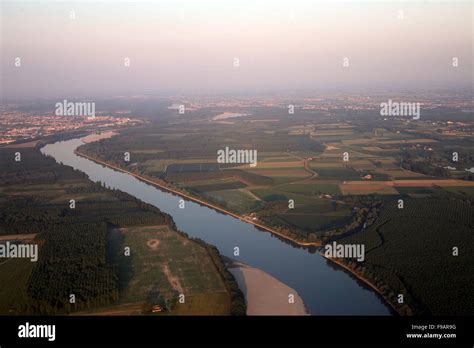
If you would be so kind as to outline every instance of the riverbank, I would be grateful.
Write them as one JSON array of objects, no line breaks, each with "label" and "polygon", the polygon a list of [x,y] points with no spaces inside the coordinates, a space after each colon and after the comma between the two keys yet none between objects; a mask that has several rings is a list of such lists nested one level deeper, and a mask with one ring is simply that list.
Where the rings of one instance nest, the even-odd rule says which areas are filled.
[{"label": "riverbank", "polygon": [[265,272],[261,270],[233,260],[229,260],[230,262],[226,264],[227,268],[232,274],[236,280],[245,297],[247,306],[247,315],[251,315],[255,316],[262,315],[285,315],[289,316],[294,315],[298,316],[305,315],[309,315],[302,299],[296,291],[277,279]]},{"label": "riverbank", "polygon": [[[303,300],[308,312],[315,315],[391,315],[389,308],[369,287],[363,286],[347,273],[331,265],[312,248],[305,248],[270,233],[265,233],[257,227],[234,218],[230,215],[219,212],[203,204],[196,204],[190,200],[186,205],[186,209],[180,209],[177,203],[179,196],[155,185],[151,185],[128,174],[74,154],[74,149],[83,150],[80,146],[85,143],[77,138],[46,145],[42,150],[43,154],[54,158],[58,162],[83,172],[94,182],[99,182],[111,188],[125,192],[148,204],[152,205],[172,216],[178,228],[190,236],[204,241],[216,247],[223,256],[232,258],[263,271],[295,289]],[[240,255],[235,258],[235,245],[240,247]]]},{"label": "riverbank", "polygon": [[374,284],[371,281],[357,273],[352,269],[338,259],[334,258],[326,257],[323,252],[319,252],[321,256],[330,262],[342,268],[348,272],[357,279],[369,287],[374,291],[381,296],[384,301],[393,311],[399,315],[404,315],[400,311],[380,289]]},{"label": "riverbank", "polygon": [[[74,152],[77,155],[92,161],[96,163],[120,172],[128,174],[146,183],[151,184],[169,192],[206,206],[223,213],[229,215],[242,221],[251,224],[287,240],[298,245],[307,247],[311,246],[320,247],[323,245],[319,242],[303,242],[294,240],[287,236],[266,226],[259,223],[243,217],[216,205],[177,190],[161,182],[147,178],[139,174],[131,172],[120,167],[90,156],[76,149]],[[388,299],[379,288],[338,260],[325,257],[324,253],[320,253],[322,257],[341,267],[360,281],[365,284],[382,297],[385,303],[396,313],[400,314],[398,310]],[[262,274],[258,274],[258,271],[250,270],[248,266],[240,268],[241,278],[247,276],[247,280],[252,283],[253,293],[252,297],[260,297],[258,290],[259,285],[257,281]],[[258,307],[259,300],[254,301],[253,309],[248,309],[248,313],[266,311],[268,311],[268,306]],[[297,309],[301,316],[307,313],[305,309],[301,315],[301,308]],[[244,291],[241,287],[242,280],[238,280],[240,289]],[[264,275],[271,276],[260,270]],[[114,134],[103,137],[107,138],[114,135]],[[267,283],[272,283],[268,279]],[[264,314],[254,314],[257,315],[266,315]],[[237,276],[232,272],[235,278]],[[283,287],[287,285],[282,283]],[[276,278],[275,282],[279,282]],[[289,286],[288,289],[292,290]]]},{"label": "riverbank", "polygon": [[86,144],[98,141],[103,139],[107,139],[119,134],[113,131],[107,131],[109,132],[105,132],[97,134],[92,134],[88,135],[80,139]]},{"label": "riverbank", "polygon": [[253,225],[278,236],[298,245],[305,247],[321,247],[321,242],[303,242],[295,240],[284,234],[258,222],[257,222],[234,213],[221,207],[185,193],[175,189],[161,182],[147,178],[142,175],[129,171],[120,167],[98,159],[90,156],[76,149],[74,152],[77,155],[109,168],[128,174],[142,181],[159,187],[162,189],[180,196],[192,201],[206,206],[223,213],[229,215],[242,221]]}]

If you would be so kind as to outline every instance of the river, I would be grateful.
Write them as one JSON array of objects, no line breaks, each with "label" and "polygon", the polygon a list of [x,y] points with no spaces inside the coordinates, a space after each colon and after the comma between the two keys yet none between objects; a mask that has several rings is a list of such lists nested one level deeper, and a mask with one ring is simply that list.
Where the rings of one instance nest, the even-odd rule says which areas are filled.
[{"label": "river", "polygon": [[[264,271],[296,290],[303,300],[309,313],[316,315],[391,315],[390,309],[376,293],[351,275],[330,263],[313,250],[297,246],[245,222],[216,211],[210,208],[187,200],[184,209],[179,207],[180,197],[143,182],[132,176],[100,165],[74,154],[74,150],[83,143],[81,138],[49,144],[42,148],[42,153],[53,157],[58,162],[70,166],[87,174],[92,181],[105,183],[107,187],[118,189],[136,197],[145,202],[153,205],[172,216],[178,228],[193,237],[199,238],[217,247],[222,254]],[[234,256],[234,247],[239,247],[240,256]]]}]

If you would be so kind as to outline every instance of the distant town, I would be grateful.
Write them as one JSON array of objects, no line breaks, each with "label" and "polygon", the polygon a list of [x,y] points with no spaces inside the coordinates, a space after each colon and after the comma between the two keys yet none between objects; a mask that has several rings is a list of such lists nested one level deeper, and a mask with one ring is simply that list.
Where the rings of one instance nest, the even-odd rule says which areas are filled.
[{"label": "distant town", "polygon": [[112,127],[134,125],[141,122],[141,121],[127,117],[119,117],[104,115],[98,115],[94,117],[80,116],[61,116],[32,112],[22,112],[17,110],[17,105],[9,104],[4,106],[0,107],[0,145],[8,144],[19,141],[32,140],[61,132],[85,129],[103,130]]}]

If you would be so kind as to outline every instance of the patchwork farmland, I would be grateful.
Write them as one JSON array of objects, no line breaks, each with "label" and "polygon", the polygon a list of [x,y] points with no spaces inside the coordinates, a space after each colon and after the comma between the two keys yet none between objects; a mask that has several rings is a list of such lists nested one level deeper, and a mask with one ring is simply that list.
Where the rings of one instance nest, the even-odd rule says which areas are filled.
[{"label": "patchwork farmland", "polygon": [[[455,170],[447,169],[452,162],[444,149],[445,144],[454,147],[460,144],[452,136],[430,135],[430,123],[409,124],[403,121],[393,121],[388,125],[385,121],[346,120],[338,122],[321,119],[317,122],[307,119],[304,124],[295,125],[283,116],[276,117],[273,122],[260,122],[250,113],[246,118],[234,118],[230,124],[203,121],[190,124],[180,123],[125,130],[117,137],[84,146],[81,150],[87,154],[139,174],[155,177],[187,194],[199,197],[245,218],[271,227],[297,241],[323,241],[331,235],[339,235],[360,229],[369,213],[384,203],[402,197],[421,198],[447,196],[460,199],[472,197],[472,174],[460,168]],[[217,163],[216,152],[226,147],[245,150],[258,150],[257,166],[247,164]],[[472,158],[464,156],[458,167],[471,168],[474,164]],[[122,155],[126,150],[131,153],[131,162],[125,162]],[[460,151],[468,151],[471,145],[463,141]]]}]

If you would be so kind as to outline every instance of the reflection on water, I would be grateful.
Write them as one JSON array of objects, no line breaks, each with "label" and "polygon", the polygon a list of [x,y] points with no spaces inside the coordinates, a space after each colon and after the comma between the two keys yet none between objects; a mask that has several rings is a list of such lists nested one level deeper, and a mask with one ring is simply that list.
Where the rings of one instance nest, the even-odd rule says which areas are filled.
[{"label": "reflection on water", "polygon": [[[74,150],[83,143],[79,138],[48,145],[41,149],[43,153],[54,157],[57,161],[86,173],[93,182],[101,181],[108,187],[118,189],[134,196],[145,202],[153,205],[172,216],[178,228],[193,237],[200,238],[217,247],[222,254],[267,272],[297,291],[304,301],[307,309],[311,314],[324,315],[390,315],[390,310],[374,292],[341,269],[331,265],[316,252],[316,248],[301,247],[268,232],[260,230],[254,226],[191,201],[186,201],[185,209],[180,209],[178,205],[179,197],[143,182],[130,175],[115,171],[75,155]],[[240,256],[235,256],[233,252],[235,246],[240,248]]]}]

